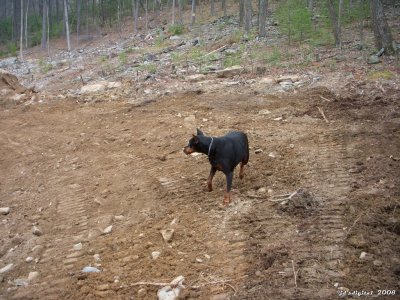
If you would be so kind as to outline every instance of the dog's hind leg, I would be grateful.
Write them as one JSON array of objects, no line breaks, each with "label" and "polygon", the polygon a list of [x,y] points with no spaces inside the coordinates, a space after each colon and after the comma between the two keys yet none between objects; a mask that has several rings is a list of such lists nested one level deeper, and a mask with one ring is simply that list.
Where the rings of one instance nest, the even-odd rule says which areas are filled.
[{"label": "dog's hind leg", "polygon": [[232,184],[233,176],[233,172],[229,172],[231,173],[226,174],[226,178],[227,184],[226,191],[224,197],[224,204],[226,205],[230,203],[230,192]]},{"label": "dog's hind leg", "polygon": [[209,178],[208,176],[207,182],[208,190],[211,192],[213,190],[212,185],[212,181],[215,174],[217,170],[215,167],[212,167],[210,171]]}]

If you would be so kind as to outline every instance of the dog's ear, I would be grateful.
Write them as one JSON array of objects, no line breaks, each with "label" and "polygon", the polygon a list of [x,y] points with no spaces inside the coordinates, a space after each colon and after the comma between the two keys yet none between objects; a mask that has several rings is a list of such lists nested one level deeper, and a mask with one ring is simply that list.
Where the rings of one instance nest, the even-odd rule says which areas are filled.
[{"label": "dog's ear", "polygon": [[201,130],[197,128],[197,135],[199,136],[200,135],[204,136],[204,134]]},{"label": "dog's ear", "polygon": [[197,144],[199,143],[199,138],[195,135],[193,135],[193,139],[196,145]]}]

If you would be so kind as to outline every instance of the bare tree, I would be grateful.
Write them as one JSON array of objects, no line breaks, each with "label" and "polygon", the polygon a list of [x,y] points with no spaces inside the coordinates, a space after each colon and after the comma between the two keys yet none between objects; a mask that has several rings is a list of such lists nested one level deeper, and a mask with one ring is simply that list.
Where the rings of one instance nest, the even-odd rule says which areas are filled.
[{"label": "bare tree", "polygon": [[259,5],[259,36],[261,37],[265,37],[266,35],[266,18],[267,14],[268,0],[260,0]]},{"label": "bare tree", "polygon": [[195,24],[196,16],[196,0],[192,0],[191,15],[191,24],[193,25]]},{"label": "bare tree", "polygon": [[224,17],[228,16],[227,15],[227,13],[226,0],[222,0],[221,7],[222,5],[222,9],[224,13]]},{"label": "bare tree", "polygon": [[175,23],[175,8],[176,4],[175,0],[172,0],[172,25],[176,24]]},{"label": "bare tree", "polygon": [[47,9],[47,2],[46,0],[42,0],[41,2],[42,6],[42,32],[41,47],[44,51],[46,49],[48,41],[47,42],[46,27],[47,23],[46,19]]},{"label": "bare tree", "polygon": [[244,10],[245,8],[244,15],[244,27],[246,32],[249,32],[252,26],[252,15],[253,13],[252,8],[252,4],[251,0],[244,0]]},{"label": "bare tree", "polygon": [[243,27],[244,22],[245,10],[245,0],[239,0],[239,27]]},{"label": "bare tree", "polygon": [[24,15],[23,10],[23,0],[20,0],[21,4],[20,2],[21,7],[20,14],[21,12],[20,21],[21,19],[20,28],[20,59],[23,60],[23,31],[24,33],[23,18]]},{"label": "bare tree", "polygon": [[66,33],[67,45],[68,51],[71,51],[70,36],[69,28],[68,13],[67,0],[64,0],[64,11],[65,27]]},{"label": "bare tree", "polygon": [[27,28],[28,20],[28,13],[30,4],[30,0],[28,0],[27,3],[25,13],[25,25],[24,23],[25,27],[25,48],[28,48],[28,26]]},{"label": "bare tree", "polygon": [[383,7],[381,0],[371,0],[371,11],[373,26],[375,40],[375,44],[378,49],[384,48],[387,54],[394,54],[393,41],[390,28],[387,23],[384,12]]},{"label": "bare tree", "polygon": [[327,0],[329,14],[332,24],[335,42],[336,47],[341,48],[341,16],[343,4],[343,0],[339,0],[339,7],[337,11],[334,2],[334,0]]}]

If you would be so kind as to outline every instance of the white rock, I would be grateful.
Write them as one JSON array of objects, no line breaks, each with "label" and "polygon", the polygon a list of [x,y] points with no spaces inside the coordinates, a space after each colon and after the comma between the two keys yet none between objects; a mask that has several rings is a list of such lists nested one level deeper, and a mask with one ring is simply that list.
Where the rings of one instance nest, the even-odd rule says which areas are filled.
[{"label": "white rock", "polygon": [[30,272],[28,276],[28,281],[32,281],[36,279],[37,277],[38,279],[39,273],[35,271],[36,272]]},{"label": "white rock", "polygon": [[15,279],[14,282],[15,285],[18,286],[27,286],[29,284],[27,280],[25,279]]},{"label": "white rock", "polygon": [[107,227],[103,230],[103,234],[108,234],[112,232],[112,230],[113,226],[111,225]]},{"label": "white rock", "polygon": [[34,258],[30,256],[28,257],[27,257],[25,261],[28,263],[32,262],[34,259]]},{"label": "white rock", "polygon": [[258,193],[262,194],[267,192],[267,189],[264,187],[262,187],[258,189],[257,192]]},{"label": "white rock", "polygon": [[94,254],[93,257],[96,262],[102,261],[101,260],[100,255],[98,254]]},{"label": "white rock", "polygon": [[271,154],[270,152],[268,156],[272,158],[276,158],[277,155],[276,152],[271,152]]},{"label": "white rock", "polygon": [[14,265],[12,262],[11,264],[9,264],[6,266],[0,269],[0,274],[8,272],[12,270]]},{"label": "white rock", "polygon": [[184,280],[185,280],[183,276],[176,277],[169,285],[162,288],[157,292],[158,300],[174,300],[179,299],[179,296],[181,292],[184,288],[183,284]]},{"label": "white rock", "polygon": [[82,87],[80,91],[82,94],[93,93],[102,91],[106,89],[108,83],[104,81],[102,82],[100,82],[88,85]]},{"label": "white rock", "polygon": [[262,110],[261,110],[257,113],[260,115],[267,115],[271,113],[268,109],[264,109]]},{"label": "white rock", "polygon": [[36,226],[34,226],[32,231],[34,235],[39,236],[41,236],[43,234],[41,230]]},{"label": "white rock", "polygon": [[100,270],[94,267],[88,266],[86,268],[85,266],[82,270],[83,273],[94,273],[101,272]]},{"label": "white rock", "polygon": [[5,215],[9,214],[10,210],[10,208],[8,207],[3,207],[1,208],[0,209],[0,213],[1,215]]},{"label": "white rock", "polygon": [[263,150],[261,149],[256,149],[255,152],[255,154],[258,154],[263,152]]},{"label": "white rock", "polygon": [[174,233],[174,229],[166,229],[164,230],[160,230],[160,232],[162,236],[164,241],[168,243],[169,242],[172,240]]},{"label": "white rock", "polygon": [[361,259],[365,259],[367,255],[367,253],[365,252],[361,252],[360,256],[358,257]]},{"label": "white rock", "polygon": [[118,216],[114,216],[114,219],[118,221],[122,221],[125,217],[122,215],[116,215]]},{"label": "white rock", "polygon": [[154,258],[154,260],[158,258],[161,254],[159,251],[153,251],[151,254],[153,260]]},{"label": "white rock", "polygon": [[74,250],[77,251],[82,250],[83,246],[82,247],[82,243],[77,243],[79,244],[75,244],[73,247]]}]

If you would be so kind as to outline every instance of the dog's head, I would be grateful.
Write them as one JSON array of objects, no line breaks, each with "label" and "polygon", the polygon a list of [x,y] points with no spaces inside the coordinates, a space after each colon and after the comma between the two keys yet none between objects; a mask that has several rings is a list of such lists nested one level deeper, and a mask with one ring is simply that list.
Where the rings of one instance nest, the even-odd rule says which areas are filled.
[{"label": "dog's head", "polygon": [[198,129],[197,130],[197,134],[192,137],[189,141],[187,146],[184,147],[183,152],[188,155],[195,152],[200,152],[200,145],[201,141],[200,140],[204,135],[202,131]]}]

